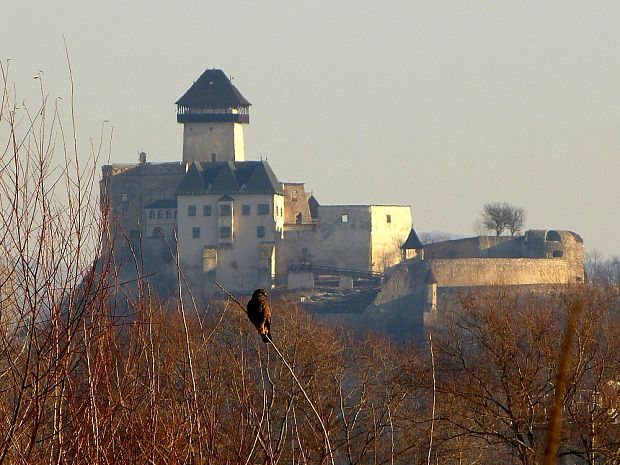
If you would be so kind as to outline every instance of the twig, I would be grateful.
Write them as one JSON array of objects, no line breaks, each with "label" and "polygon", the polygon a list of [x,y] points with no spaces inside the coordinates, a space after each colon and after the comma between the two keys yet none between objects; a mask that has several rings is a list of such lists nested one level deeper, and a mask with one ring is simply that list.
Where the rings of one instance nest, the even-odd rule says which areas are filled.
[{"label": "twig", "polygon": [[428,453],[427,461],[427,465],[430,465],[431,461],[432,447],[433,443],[434,425],[435,420],[436,398],[436,384],[435,365],[433,348],[432,337],[432,333],[429,332],[429,341],[431,360],[432,371],[433,391],[432,409],[431,416],[430,439]]},{"label": "twig", "polygon": [[576,325],[577,319],[583,308],[583,302],[580,300],[573,303],[569,308],[567,325],[563,335],[559,357],[558,370],[556,378],[555,395],[553,412],[548,425],[546,445],[544,455],[544,465],[552,465],[557,463],[557,454],[559,447],[562,422],[562,412],[564,400],[566,393],[570,368],[571,350],[571,344],[576,332]]},{"label": "twig", "polygon": [[[281,352],[270,337],[267,335],[269,342],[291,374],[317,418],[322,428],[330,458],[331,465],[335,464],[328,433],[323,421],[315,406],[303,387],[292,368],[287,361]],[[220,289],[247,314],[247,309],[219,283],[214,280],[214,284]]]}]

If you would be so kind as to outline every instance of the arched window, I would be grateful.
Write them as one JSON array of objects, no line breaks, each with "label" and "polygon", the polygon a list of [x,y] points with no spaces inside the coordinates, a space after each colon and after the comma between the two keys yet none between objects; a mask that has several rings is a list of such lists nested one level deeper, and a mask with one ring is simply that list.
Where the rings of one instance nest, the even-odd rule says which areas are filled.
[{"label": "arched window", "polygon": [[154,219],[156,215],[155,210],[152,210],[152,208],[149,212],[149,219]]},{"label": "arched window", "polygon": [[172,218],[172,214],[171,210],[166,210],[166,214],[165,214],[168,219]]},{"label": "arched window", "polygon": [[163,217],[163,212],[162,210],[158,210],[157,213],[157,217],[158,219],[162,219]]}]

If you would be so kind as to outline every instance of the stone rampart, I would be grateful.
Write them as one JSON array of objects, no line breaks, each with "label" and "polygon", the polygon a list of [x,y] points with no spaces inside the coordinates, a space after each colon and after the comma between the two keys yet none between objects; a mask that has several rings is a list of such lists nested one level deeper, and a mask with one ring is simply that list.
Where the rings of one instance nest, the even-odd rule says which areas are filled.
[{"label": "stone rampart", "polygon": [[436,278],[438,287],[451,287],[497,285],[563,284],[577,281],[566,260],[556,259],[540,259],[518,258],[503,259],[499,258],[467,258],[465,259],[435,259],[430,262],[432,270]]}]

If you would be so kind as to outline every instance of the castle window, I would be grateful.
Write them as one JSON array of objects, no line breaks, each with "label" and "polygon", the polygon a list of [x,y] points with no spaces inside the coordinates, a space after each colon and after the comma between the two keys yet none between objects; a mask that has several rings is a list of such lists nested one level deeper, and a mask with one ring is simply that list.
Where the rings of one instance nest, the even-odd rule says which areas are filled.
[{"label": "castle window", "polygon": [[221,205],[220,204],[219,214],[224,217],[229,216],[231,216],[231,205],[225,204]]},{"label": "castle window", "polygon": [[154,219],[156,215],[155,210],[152,210],[152,208],[149,212],[149,219]]},{"label": "castle window", "polygon": [[232,233],[232,231],[230,227],[223,226],[219,228],[219,237],[224,239],[229,238],[231,237]]},{"label": "castle window", "polygon": [[203,208],[203,216],[211,216],[212,214],[212,206],[210,205],[204,205]]},{"label": "castle window", "polygon": [[563,257],[563,251],[561,250],[554,250],[552,254],[553,257],[558,258]]},{"label": "castle window", "polygon": [[261,215],[268,215],[270,211],[270,209],[269,204],[258,204],[258,214]]},{"label": "castle window", "polygon": [[121,196],[121,201],[125,202],[128,201],[128,194],[126,193],[122,193]]},{"label": "castle window", "polygon": [[158,219],[162,219],[163,217],[163,212],[162,210],[158,210],[157,213],[157,217]]},{"label": "castle window", "polygon": [[242,205],[242,215],[250,215],[250,205]]},{"label": "castle window", "polygon": [[192,238],[194,238],[195,239],[200,237],[200,228],[198,227],[193,227],[192,230]]},{"label": "castle window", "polygon": [[387,215],[386,216],[386,221],[387,223],[391,223],[392,219],[390,214],[389,214]]},{"label": "castle window", "polygon": [[171,210],[166,210],[165,216],[169,219],[172,218],[172,214]]},{"label": "castle window", "polygon": [[291,200],[293,201],[297,201],[298,195],[298,194],[297,190],[293,190],[291,193]]},{"label": "castle window", "polygon": [[196,216],[196,206],[194,205],[189,205],[188,208],[188,216]]},{"label": "castle window", "polygon": [[257,229],[257,237],[260,238],[264,238],[265,236],[265,227],[263,226],[258,226]]},{"label": "castle window", "polygon": [[348,214],[342,214],[341,217],[341,222],[344,223],[348,223]]}]

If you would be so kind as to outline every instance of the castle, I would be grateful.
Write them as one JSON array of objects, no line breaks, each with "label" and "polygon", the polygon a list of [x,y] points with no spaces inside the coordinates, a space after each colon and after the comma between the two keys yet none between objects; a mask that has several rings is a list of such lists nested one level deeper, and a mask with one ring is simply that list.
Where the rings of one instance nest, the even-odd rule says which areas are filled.
[{"label": "castle", "polygon": [[110,233],[108,245],[119,273],[129,280],[137,274],[144,276],[161,293],[173,293],[180,284],[199,296],[214,293],[216,280],[232,292],[248,293],[257,288],[294,290],[300,292],[319,287],[349,291],[370,286],[375,289],[370,302],[355,302],[356,310],[401,308],[404,301],[410,312],[432,316],[445,298],[458,289],[497,285],[528,286],[562,285],[584,281],[583,240],[571,231],[531,230],[518,237],[477,237],[427,244],[421,242],[412,225],[411,207],[406,205],[322,205],[305,190],[304,182],[280,182],[266,160],[246,160],[243,126],[249,123],[249,102],[220,69],[207,69],[177,102],[177,122],[183,125],[182,160],[173,162],[150,163],[145,153],[140,153],[138,163],[102,166],[101,203],[109,213]]},{"label": "castle", "polygon": [[258,287],[312,287],[316,267],[328,269],[342,278],[342,286],[352,286],[355,276],[373,277],[402,259],[401,246],[412,229],[411,208],[406,205],[322,205],[305,191],[304,183],[281,183],[266,160],[246,160],[243,127],[249,123],[249,102],[220,69],[207,69],[177,102],[177,122],[183,125],[182,161],[150,164],[145,153],[140,153],[138,163],[102,166],[101,201],[110,213],[110,245],[115,262],[121,270],[138,270],[143,276],[150,276],[159,289],[174,288],[178,282],[178,269],[193,292],[207,294],[214,290],[214,279],[231,291],[249,292]]}]

